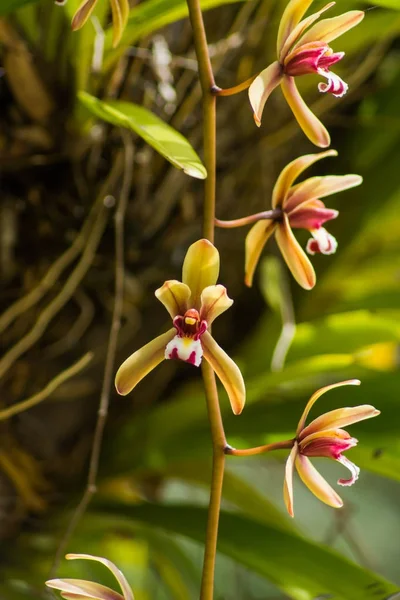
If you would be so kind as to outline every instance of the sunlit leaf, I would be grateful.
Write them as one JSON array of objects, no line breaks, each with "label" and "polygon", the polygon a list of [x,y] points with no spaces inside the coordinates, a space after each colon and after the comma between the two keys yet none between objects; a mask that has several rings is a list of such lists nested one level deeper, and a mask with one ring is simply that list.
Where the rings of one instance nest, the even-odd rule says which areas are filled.
[{"label": "sunlit leaf", "polygon": [[[295,600],[310,600],[331,595],[338,600],[387,600],[388,595],[397,591],[397,586],[354,564],[325,547],[310,542],[293,533],[269,526],[240,515],[222,512],[219,530],[218,550],[272,582]],[[105,514],[111,513],[130,520],[145,522],[153,527],[180,534],[204,543],[207,509],[182,505],[144,505],[133,507],[120,504],[102,506]]]},{"label": "sunlit leaf", "polygon": [[132,103],[120,101],[102,101],[81,90],[78,95],[79,99],[91,113],[103,120],[114,125],[127,128],[135,132],[157,151],[176,167],[192,177],[202,179],[206,178],[206,170],[197,154],[187,140],[178,132],[155,115],[143,107]]}]

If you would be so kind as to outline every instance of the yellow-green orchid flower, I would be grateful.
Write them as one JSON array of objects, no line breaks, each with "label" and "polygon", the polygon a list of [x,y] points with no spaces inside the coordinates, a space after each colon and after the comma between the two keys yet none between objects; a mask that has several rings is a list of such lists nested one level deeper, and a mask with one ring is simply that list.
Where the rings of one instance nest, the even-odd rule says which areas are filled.
[{"label": "yellow-green orchid flower", "polygon": [[358,479],[360,468],[342,455],[345,451],[355,446],[358,441],[341,428],[376,416],[381,413],[370,405],[343,408],[331,411],[316,418],[307,427],[305,423],[311,408],[321,395],[334,388],[346,385],[359,385],[360,381],[355,379],[337,383],[322,388],[313,394],[308,402],[299,422],[293,447],[286,463],[284,487],[284,500],[289,514],[294,517],[293,502],[293,473],[295,467],[303,482],[318,499],[332,507],[339,508],[343,506],[343,501],[335,491],[315,468],[308,457],[325,457],[333,459],[349,469],[352,476],[348,479],[339,479],[338,484],[344,486],[350,486]]},{"label": "yellow-green orchid flower", "polygon": [[89,581],[77,579],[54,579],[46,581],[46,585],[51,588],[61,591],[61,597],[67,600],[85,600],[89,599],[96,600],[134,600],[134,595],[123,573],[110,561],[104,558],[91,555],[81,554],[69,554],[65,557],[69,560],[79,559],[90,560],[102,563],[112,572],[119,584],[123,594],[121,594],[103,585]]},{"label": "yellow-green orchid flower", "polygon": [[196,366],[200,366],[203,355],[225,387],[234,413],[240,414],[245,404],[245,388],[242,375],[238,367],[217,343],[208,330],[214,319],[228,309],[234,301],[228,297],[225,286],[215,284],[219,274],[219,252],[207,239],[202,239],[191,245],[186,255],[183,265],[182,282],[174,280],[166,281],[162,287],[155,291],[155,295],[165,307],[172,318],[173,328],[158,337],[134,353],[122,364],[117,373],[115,381],[116,388],[119,394],[126,395],[135,387],[137,383],[165,359],[178,359]]},{"label": "yellow-green orchid flower", "polygon": [[338,155],[335,150],[329,150],[321,153],[305,155],[294,160],[285,167],[277,179],[272,195],[272,207],[277,215],[274,219],[259,220],[251,229],[246,238],[245,281],[246,285],[251,286],[255,269],[262,251],[269,237],[274,233],[281,252],[296,281],[305,289],[312,289],[317,281],[313,266],[294,236],[292,229],[307,229],[313,237],[307,243],[306,251],[312,255],[316,253],[331,254],[337,250],[337,241],[322,225],[326,222],[337,217],[338,211],[326,207],[320,198],[361,185],[362,176],[351,174],[340,176],[327,176],[313,177],[295,185],[295,181],[303,171],[322,158]]},{"label": "yellow-green orchid flower", "polygon": [[245,284],[250,287],[253,281],[254,273],[263,249],[269,238],[274,234],[281,252],[296,281],[305,289],[309,290],[314,287],[316,280],[315,271],[310,261],[293,234],[292,229],[307,229],[313,237],[307,242],[306,251],[312,255],[316,253],[331,254],[336,251],[337,241],[322,225],[326,222],[337,217],[338,211],[326,207],[320,198],[360,185],[363,179],[358,175],[328,176],[313,177],[297,184],[293,184],[303,171],[322,158],[338,155],[334,149],[316,154],[305,155],[294,160],[283,169],[277,180],[272,193],[272,210],[262,212],[239,219],[228,221],[215,220],[217,227],[232,228],[255,223],[247,235],[245,245]]},{"label": "yellow-green orchid flower", "polygon": [[298,91],[294,77],[314,73],[326,78],[328,83],[321,83],[317,86],[320,92],[328,92],[338,97],[342,96],[346,93],[348,86],[339,76],[330,71],[330,66],[342,59],[344,52],[333,52],[329,43],[360,23],[364,16],[364,12],[356,10],[350,11],[329,19],[324,19],[314,24],[324,12],[333,6],[336,2],[331,2],[317,12],[303,19],[313,0],[290,0],[282,16],[277,37],[277,60],[259,74],[249,88],[249,99],[254,112],[255,123],[260,126],[264,106],[271,92],[279,85],[294,115],[305,134],[316,146],[325,147],[330,146],[330,137],[328,131],[306,104]]}]

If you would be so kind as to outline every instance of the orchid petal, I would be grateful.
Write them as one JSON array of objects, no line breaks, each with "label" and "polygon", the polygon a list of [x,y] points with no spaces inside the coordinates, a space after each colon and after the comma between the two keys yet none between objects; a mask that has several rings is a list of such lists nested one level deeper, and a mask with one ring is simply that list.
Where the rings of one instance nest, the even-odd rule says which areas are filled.
[{"label": "orchid petal", "polygon": [[325,386],[316,391],[310,398],[305,408],[301,417],[297,428],[296,435],[297,437],[303,431],[308,415],[311,409],[317,400],[325,393],[333,389],[347,385],[359,385],[362,383],[356,379],[348,380]]},{"label": "orchid petal", "polygon": [[208,362],[217,375],[224,387],[228,395],[234,414],[240,414],[244,408],[246,391],[243,377],[239,368],[235,363],[216,342],[209,332],[205,332],[201,338],[204,353],[204,357]]},{"label": "orchid petal", "polygon": [[303,20],[295,27],[287,38],[280,52],[279,57],[279,62],[283,63],[286,56],[290,50],[303,34],[307,28],[311,26],[323,13],[335,5],[335,2],[330,2],[317,12],[311,15]]},{"label": "orchid petal", "polygon": [[168,280],[160,288],[155,291],[156,297],[165,307],[173,320],[178,315],[184,315],[188,308],[188,301],[191,295],[191,289],[185,284],[176,280]]},{"label": "orchid petal", "polygon": [[278,86],[282,79],[282,67],[279,62],[275,61],[260,73],[253,81],[249,88],[249,98],[254,114],[254,121],[259,128],[261,124],[262,114],[265,104],[273,90]]},{"label": "orchid petal", "polygon": [[292,228],[297,228],[306,229],[310,231],[318,229],[318,231],[323,228],[321,226],[327,221],[337,218],[339,212],[333,209],[329,209],[324,206],[323,207],[315,206],[315,201],[311,201],[309,202],[304,202],[299,209],[297,209],[289,214],[289,223]]},{"label": "orchid petal", "polygon": [[277,38],[277,55],[280,56],[283,47],[291,32],[295,29],[310,6],[314,0],[291,0],[287,5],[285,10],[281,18]]},{"label": "orchid petal", "polygon": [[117,372],[115,380],[115,384],[117,391],[120,395],[126,395],[151,371],[160,363],[164,360],[165,349],[168,343],[176,336],[176,329],[172,327],[169,331],[159,336],[135,352],[123,362]]},{"label": "orchid petal", "polygon": [[342,453],[356,446],[359,441],[343,430],[331,430],[329,431],[319,432],[308,436],[299,443],[299,449],[301,454],[310,457],[325,457],[338,460]]},{"label": "orchid petal", "polygon": [[336,252],[338,245],[336,238],[331,234],[323,227],[322,228],[318,222],[315,228],[310,228],[309,230],[313,237],[308,240],[306,248],[307,253],[314,256],[317,252],[326,255],[334,254]]},{"label": "orchid petal", "polygon": [[295,463],[295,459],[297,455],[298,449],[296,441],[293,447],[286,462],[285,468],[284,491],[284,501],[288,512],[291,517],[294,517],[293,500],[293,474]]},{"label": "orchid petal", "polygon": [[331,156],[337,156],[337,151],[332,149],[320,153],[304,155],[290,162],[281,172],[275,184],[272,194],[272,207],[275,208],[282,206],[286,212],[287,206],[286,199],[291,192],[291,187],[294,181],[300,176],[302,172],[321,159]]},{"label": "orchid petal", "polygon": [[84,0],[78,8],[75,13],[72,20],[71,26],[73,31],[77,30],[84,26],[93,11],[96,4],[98,0]]},{"label": "orchid petal", "polygon": [[201,293],[201,304],[200,319],[206,321],[208,326],[221,314],[233,305],[233,300],[228,297],[226,288],[222,285],[207,286]]},{"label": "orchid petal", "polygon": [[293,77],[287,76],[283,76],[281,83],[282,91],[298,123],[305,134],[311,142],[320,147],[328,147],[330,144],[330,137],[328,132],[324,126],[303,100],[297,88]]},{"label": "orchid petal", "polygon": [[200,296],[204,288],[215,284],[218,278],[220,261],[218,251],[212,243],[205,239],[201,239],[191,245],[188,250],[184,260],[182,274],[182,280],[191,290],[192,307],[198,310],[200,309]]},{"label": "orchid petal", "polygon": [[339,496],[326,480],[322,476],[312,464],[310,460],[305,456],[298,454],[295,462],[298,473],[303,482],[318,499],[330,506],[334,508],[339,508],[343,506],[343,502]]},{"label": "orchid petal", "polygon": [[134,596],[130,586],[128,582],[122,572],[118,569],[114,563],[105,558],[92,555],[71,553],[66,555],[66,560],[72,560],[79,559],[90,560],[101,563],[109,569],[112,573],[119,584],[123,593],[125,600],[134,600]]},{"label": "orchid petal", "polygon": [[327,43],[329,43],[360,23],[365,16],[363,11],[352,10],[332,18],[322,20],[310,28],[305,34],[300,41],[301,45],[311,42],[320,41]]},{"label": "orchid petal", "polygon": [[329,429],[343,428],[347,426],[379,415],[381,413],[371,405],[362,405],[354,407],[347,407],[330,411],[313,420],[309,425],[302,430],[301,437],[303,438],[317,431],[321,431]]},{"label": "orchid petal", "polygon": [[361,185],[363,179],[361,176],[353,174],[338,176],[323,176],[310,178],[292,187],[285,203],[285,209],[288,213],[293,210],[303,202],[311,199],[322,198]]},{"label": "orchid petal", "polygon": [[344,456],[341,456],[336,460],[345,466],[351,473],[350,479],[345,479],[341,478],[338,480],[338,484],[344,486],[350,486],[354,484],[357,480],[359,476],[360,468]]},{"label": "orchid petal", "polygon": [[76,579],[55,579],[46,581],[46,585],[51,588],[59,590],[63,598],[76,600],[80,599],[89,598],[93,600],[124,600],[123,596],[115,591],[107,587],[97,583]]},{"label": "orchid petal", "polygon": [[275,221],[265,219],[267,220],[260,220],[251,228],[246,237],[245,248],[245,284],[249,287],[253,286],[252,285],[254,273],[261,253],[267,241],[274,231],[276,227]]},{"label": "orchid petal", "polygon": [[276,239],[281,252],[292,274],[301,287],[307,290],[313,289],[316,281],[316,277],[314,269],[311,263],[296,239],[290,227],[288,217],[285,213],[283,216],[283,222],[278,224],[276,231]]}]

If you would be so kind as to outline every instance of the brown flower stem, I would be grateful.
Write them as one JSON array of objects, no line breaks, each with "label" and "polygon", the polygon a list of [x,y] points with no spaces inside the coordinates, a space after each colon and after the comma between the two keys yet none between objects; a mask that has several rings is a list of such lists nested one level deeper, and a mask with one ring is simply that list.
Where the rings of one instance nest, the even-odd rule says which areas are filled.
[{"label": "brown flower stem", "polygon": [[[202,93],[204,161],[207,171],[207,178],[205,182],[205,188],[203,222],[203,236],[214,243],[216,182],[216,98],[214,94],[215,84],[207,42],[203,18],[199,0],[187,0],[197,59]],[[226,442],[220,409],[218,394],[214,372],[207,362],[203,361],[202,368],[208,415],[211,431],[213,455],[211,484],[203,565],[200,600],[213,600],[215,564],[220,510],[225,464],[225,452]]]},{"label": "brown flower stem", "polygon": [[237,85],[230,88],[226,88],[224,89],[217,86],[213,86],[212,93],[216,96],[231,96],[239,93],[249,88],[250,86],[257,76],[256,74],[248,79],[241,83]]},{"label": "brown flower stem", "polygon": [[275,220],[279,220],[282,216],[282,209],[274,209],[269,211],[264,211],[245,217],[233,220],[226,221],[215,218],[215,226],[222,228],[234,228],[243,226],[248,225],[260,220],[268,219]]},{"label": "brown flower stem", "polygon": [[246,449],[235,449],[228,445],[224,449],[225,454],[229,455],[242,457],[258,455],[276,450],[285,449],[291,449],[293,446],[295,441],[296,440],[292,439],[260,446]]}]

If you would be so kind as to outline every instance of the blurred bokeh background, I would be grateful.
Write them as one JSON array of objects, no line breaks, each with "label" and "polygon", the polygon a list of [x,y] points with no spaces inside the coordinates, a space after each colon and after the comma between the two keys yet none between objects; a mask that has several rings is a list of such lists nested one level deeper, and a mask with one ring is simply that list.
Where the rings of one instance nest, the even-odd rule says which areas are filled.
[{"label": "blurred bokeh background", "polygon": [[[118,49],[112,49],[108,1],[99,0],[92,19],[80,32],[71,33],[70,20],[80,2],[71,0],[61,7],[50,0],[0,0],[0,346],[0,600],[44,599],[44,584],[73,512],[84,492],[104,370],[113,307],[115,269],[113,220],[123,181],[130,181],[125,228],[125,292],[115,368],[134,350],[166,328],[167,315],[152,293],[165,279],[178,278],[187,246],[201,235],[202,183],[170,165],[135,133],[128,133],[133,159],[127,176],[125,161],[127,142],[120,129],[93,117],[76,97],[81,89],[103,100],[118,99],[141,104],[182,133],[202,156],[200,92],[191,32],[184,0],[133,0],[128,25]],[[355,8],[367,9],[363,23],[331,45],[347,54],[336,70],[349,84],[349,93],[340,100],[318,94],[316,76],[302,77],[301,91],[331,132],[339,157],[324,159],[306,175],[358,173],[365,177],[362,187],[329,198],[327,205],[341,212],[329,229],[340,242],[336,255],[313,257],[318,279],[316,289],[305,293],[291,279],[273,241],[267,245],[251,291],[243,286],[245,229],[217,231],[216,242],[221,254],[221,278],[236,303],[213,328],[219,341],[237,360],[247,381],[248,403],[241,417],[233,416],[223,390],[221,402],[229,444],[240,447],[292,437],[308,396],[320,386],[358,376],[363,386],[334,390],[319,400],[312,413],[370,402],[383,413],[380,417],[350,428],[360,442],[348,455],[362,470],[356,486],[339,489],[346,506],[338,512],[323,505],[296,479],[294,522],[285,514],[282,495],[285,453],[248,459],[229,457],[224,491],[215,597],[220,600],[318,600],[389,600],[400,586],[399,553],[400,405],[399,401],[400,281],[400,3],[396,0],[367,1],[339,0],[332,15]],[[173,361],[163,364],[125,398],[110,394],[110,409],[101,454],[98,491],[66,549],[105,556],[117,563],[131,582],[137,600],[190,600],[198,597],[210,472],[211,445],[199,371]],[[317,151],[302,134],[278,90],[268,100],[261,129],[255,127],[246,92],[218,100],[218,162],[217,217],[229,219],[269,208],[272,186],[282,167],[301,154]],[[226,88],[252,76],[274,60],[276,31],[286,0],[202,1],[217,84]],[[8,410],[38,392],[87,353],[93,352],[92,360],[35,407],[18,413]],[[91,563],[61,561],[58,574],[95,580],[115,586],[103,568]],[[341,476],[339,466],[323,460],[314,462],[331,483]],[[307,234],[297,236],[305,246]]]}]

